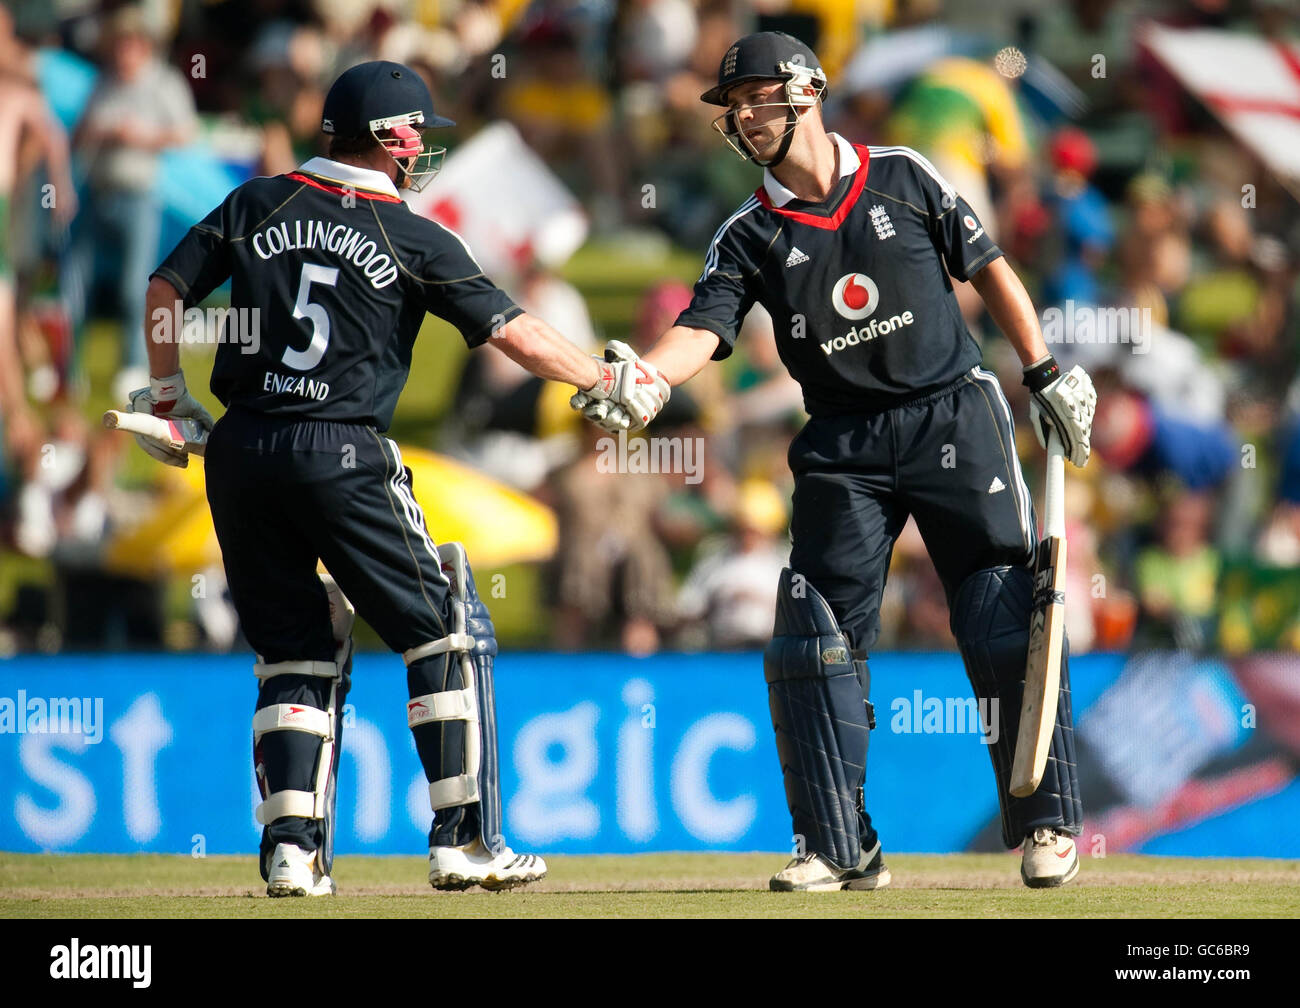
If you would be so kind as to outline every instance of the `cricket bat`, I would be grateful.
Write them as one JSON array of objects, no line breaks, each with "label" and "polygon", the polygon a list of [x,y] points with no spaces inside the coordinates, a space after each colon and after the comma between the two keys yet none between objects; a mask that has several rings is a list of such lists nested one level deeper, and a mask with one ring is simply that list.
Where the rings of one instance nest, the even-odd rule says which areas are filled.
[{"label": "cricket bat", "polygon": [[109,410],[103,416],[104,428],[121,430],[137,434],[172,450],[202,456],[205,450],[208,433],[197,420],[189,419],[168,419],[141,412],[128,412]]},{"label": "cricket bat", "polygon": [[1033,592],[1024,690],[1010,786],[1012,795],[1023,798],[1035,793],[1042,779],[1056,721],[1065,617],[1064,592],[1067,556],[1064,528],[1064,452],[1057,435],[1051,434],[1048,445],[1046,482],[1044,500],[1044,537],[1038,545],[1033,582]]}]

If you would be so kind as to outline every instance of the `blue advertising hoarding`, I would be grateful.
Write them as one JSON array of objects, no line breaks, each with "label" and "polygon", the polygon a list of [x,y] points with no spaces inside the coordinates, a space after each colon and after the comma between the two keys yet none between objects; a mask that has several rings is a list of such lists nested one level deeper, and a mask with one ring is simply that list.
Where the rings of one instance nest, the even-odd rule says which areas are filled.
[{"label": "blue advertising hoarding", "polygon": [[[793,847],[758,654],[664,655],[643,659],[597,654],[511,654],[498,663],[497,688],[507,839],[517,849],[574,854],[699,850],[788,850]],[[243,656],[120,656],[17,657],[0,663],[0,849],[16,851],[247,853],[258,843],[249,728],[256,688],[249,659]],[[1278,822],[1300,823],[1300,786],[1278,750],[1253,751],[1257,733],[1236,726],[1241,699],[1224,667],[1214,663],[1129,675],[1123,657],[1098,655],[1071,661],[1074,698],[1089,824],[1080,843],[1096,852],[1107,836],[1088,832],[1099,823],[1132,823],[1134,814],[1150,817],[1150,829],[1127,830],[1122,848],[1164,854],[1296,857],[1295,830],[1277,830]],[[879,722],[868,755],[867,805],[888,849],[915,853],[993,849],[998,807],[980,721],[958,655],[894,654],[873,657],[873,697]],[[426,786],[406,723],[404,669],[395,656],[357,655],[344,718],[337,847],[340,854],[419,854],[430,818]],[[1183,712],[1175,703],[1151,739],[1123,738],[1133,692],[1154,675],[1199,698]],[[1226,792],[1217,776],[1196,776],[1234,756]],[[1112,813],[1096,819],[1089,791],[1106,796]],[[1171,755],[1188,754],[1180,768],[1171,768],[1170,738],[1182,738]],[[1191,794],[1200,798],[1200,812],[1179,817]],[[1152,767],[1126,783],[1125,767]]]}]

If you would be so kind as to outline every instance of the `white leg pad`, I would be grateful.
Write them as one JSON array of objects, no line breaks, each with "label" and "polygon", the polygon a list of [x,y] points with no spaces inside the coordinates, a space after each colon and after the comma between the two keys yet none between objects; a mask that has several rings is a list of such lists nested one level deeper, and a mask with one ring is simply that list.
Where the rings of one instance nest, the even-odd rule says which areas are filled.
[{"label": "white leg pad", "polygon": [[429,783],[430,804],[434,811],[480,801],[479,777],[482,742],[480,729],[475,667],[470,655],[476,644],[474,637],[465,631],[466,618],[463,605],[453,605],[456,621],[456,630],[445,637],[405,651],[402,656],[407,665],[427,656],[447,653],[456,655],[461,666],[463,688],[425,695],[411,699],[407,704],[408,724],[411,728],[438,721],[460,720],[465,722],[463,773]]},{"label": "white leg pad", "polygon": [[[289,790],[266,794],[255,811],[256,821],[265,826],[286,815],[312,819],[325,819],[327,812],[327,796],[335,745],[336,705],[340,664],[333,662],[298,660],[267,664],[260,661],[254,666],[258,679],[264,681],[279,675],[309,675],[332,680],[326,711],[304,704],[274,704],[256,711],[253,720],[254,746],[268,731],[295,730],[312,734],[323,739],[318,757],[313,792]],[[339,655],[345,659],[350,640],[344,642]]]}]

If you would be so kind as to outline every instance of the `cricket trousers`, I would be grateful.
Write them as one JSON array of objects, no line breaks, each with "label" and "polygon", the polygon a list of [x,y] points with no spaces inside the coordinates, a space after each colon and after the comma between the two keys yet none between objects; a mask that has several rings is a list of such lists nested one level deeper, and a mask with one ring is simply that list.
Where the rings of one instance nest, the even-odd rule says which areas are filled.
[{"label": "cricket trousers", "polygon": [[[230,590],[245,636],[265,664],[296,660],[334,661],[335,650],[326,594],[316,570],[320,560],[362,617],[398,654],[449,634],[450,588],[396,444],[366,425],[272,417],[234,406],[217,422],[209,438],[205,458],[206,489]],[[283,675],[266,680],[259,688],[258,709],[277,703],[305,703],[323,709],[329,681],[309,676]],[[270,790],[307,789],[315,767],[303,752],[280,752],[272,760],[269,749],[266,769]],[[281,842],[316,850],[322,838],[320,821],[285,816],[266,827],[262,852]],[[446,734],[433,739],[416,734],[417,749],[429,780],[439,779],[445,750],[460,752],[460,722],[448,722]],[[466,842],[472,826],[462,806],[437,812],[433,831],[443,843]],[[407,671],[408,695],[417,696],[442,688],[419,679],[442,658],[435,656],[412,663]],[[301,732],[277,732],[264,736],[264,746],[293,744]]]},{"label": "cricket trousers", "polygon": [[[880,605],[893,548],[909,516],[913,516],[943,585],[950,610],[963,583],[974,573],[1000,567],[1031,567],[1037,538],[1033,504],[1016,455],[1011,411],[994,375],[977,367],[944,388],[879,413],[811,418],[789,447],[789,463],[794,476],[791,566],[827,600],[856,657],[865,662],[880,633]],[[1007,768],[1001,765],[1012,739],[991,750],[1008,836],[1018,843],[1024,822],[1073,823],[1056,812],[1057,801],[1034,800],[1053,807],[1045,812],[1004,794]],[[871,850],[876,837],[863,799],[859,805],[863,848]],[[1067,680],[1063,672],[1062,717],[1071,733]],[[988,678],[967,664],[973,684]]]},{"label": "cricket trousers", "polygon": [[794,478],[791,566],[824,596],[855,649],[869,652],[879,636],[881,598],[894,545],[909,515],[913,516],[951,604],[960,584],[976,571],[1001,565],[1031,565],[1036,539],[1033,504],[1016,455],[1011,411],[994,375],[976,367],[950,386],[877,414],[811,418],[789,447],[789,462]]}]

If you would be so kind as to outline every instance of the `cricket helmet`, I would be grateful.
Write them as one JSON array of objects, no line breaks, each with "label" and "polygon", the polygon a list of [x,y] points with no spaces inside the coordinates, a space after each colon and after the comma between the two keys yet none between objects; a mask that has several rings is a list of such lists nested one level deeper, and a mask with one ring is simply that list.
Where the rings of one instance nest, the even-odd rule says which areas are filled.
[{"label": "cricket helmet", "polygon": [[398,166],[398,188],[407,185],[418,192],[439,171],[446,147],[425,145],[422,130],[454,126],[456,122],[435,114],[430,90],[417,72],[401,64],[389,61],[371,61],[354,66],[338,77],[327,94],[322,112],[322,132],[341,137],[372,137],[393,157]]},{"label": "cricket helmet", "polygon": [[726,94],[738,84],[761,80],[784,81],[784,101],[763,103],[760,107],[784,106],[787,111],[786,128],[781,135],[764,146],[764,150],[775,144],[779,145],[772,156],[764,158],[761,150],[755,150],[736,121],[734,109],[730,108],[715,120],[713,125],[738,155],[764,167],[774,166],[786,157],[801,110],[815,106],[826,94],[827,78],[817,57],[809,47],[797,38],[782,32],[758,32],[739,39],[725,53],[719,67],[718,83],[700,96],[705,103],[728,107]]}]

